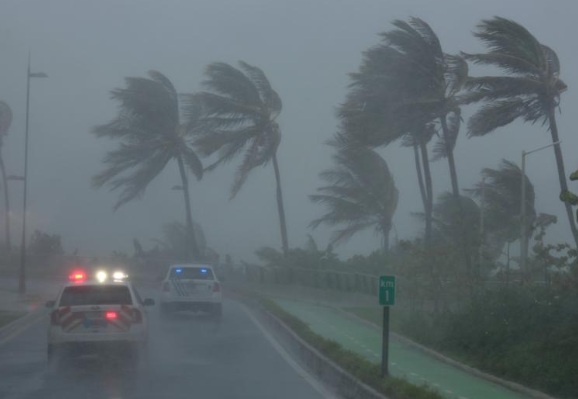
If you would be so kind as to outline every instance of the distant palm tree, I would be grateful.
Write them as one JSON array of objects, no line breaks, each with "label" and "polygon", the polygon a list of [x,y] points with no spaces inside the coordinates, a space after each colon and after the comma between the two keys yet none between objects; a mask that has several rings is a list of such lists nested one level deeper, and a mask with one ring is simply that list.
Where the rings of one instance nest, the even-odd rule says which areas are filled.
[{"label": "distant palm tree", "polygon": [[187,230],[190,238],[189,257],[196,258],[200,256],[199,247],[195,237],[191,209],[187,171],[191,171],[200,180],[203,174],[203,166],[192,147],[191,131],[195,124],[190,114],[186,124],[180,123],[178,94],[169,79],[159,72],[151,71],[148,78],[140,78],[132,77],[126,78],[126,88],[112,90],[112,99],[120,102],[119,114],[109,123],[95,127],[92,132],[98,137],[112,138],[120,142],[118,148],[109,152],[104,159],[105,170],[94,177],[93,182],[96,187],[109,186],[111,190],[122,189],[119,199],[115,206],[115,210],[130,201],[142,196],[150,182],[162,172],[170,161],[176,161],[180,174],[185,205]]},{"label": "distant palm tree", "polygon": [[[555,115],[560,102],[560,96],[568,88],[560,78],[560,64],[556,53],[550,48],[540,43],[526,28],[511,20],[499,17],[481,21],[475,34],[488,48],[488,52],[483,54],[464,54],[465,58],[477,64],[494,66],[502,70],[505,76],[488,76],[469,78],[467,85],[469,92],[461,98],[464,103],[484,102],[484,105],[468,120],[469,136],[483,136],[518,119],[533,123],[540,122],[548,124],[552,142],[557,143],[559,138]],[[554,149],[561,192],[565,194],[568,190],[562,152],[560,145],[555,145]],[[570,205],[566,203],[567,215],[575,242],[578,247],[578,233]]]},{"label": "distant palm tree", "polygon": [[240,61],[240,68],[236,68],[226,63],[218,62],[209,65],[206,70],[207,79],[203,83],[208,91],[188,97],[187,114],[195,120],[198,114],[198,99],[202,100],[203,128],[194,130],[197,137],[195,145],[203,155],[208,156],[217,153],[217,160],[206,168],[210,171],[219,165],[230,161],[244,150],[244,157],[238,169],[231,191],[231,198],[235,197],[254,168],[266,165],[271,161],[274,169],[276,184],[276,193],[283,252],[286,254],[288,250],[288,239],[280,173],[277,158],[277,150],[281,140],[281,132],[276,120],[282,109],[282,101],[261,69]]},{"label": "distant palm tree", "polygon": [[398,202],[398,191],[386,162],[374,151],[365,147],[358,147],[345,150],[339,150],[333,158],[335,163],[334,167],[321,173],[321,177],[328,185],[318,188],[318,194],[310,195],[312,202],[324,204],[328,211],[309,225],[314,228],[322,224],[333,226],[342,225],[346,226],[334,232],[331,244],[336,244],[347,240],[356,233],[369,228],[373,228],[382,236],[383,250],[388,252],[389,246],[389,236],[392,225],[392,221]]},{"label": "distant palm tree", "polygon": [[5,242],[6,248],[9,252],[11,250],[10,229],[10,214],[9,191],[8,183],[4,161],[1,150],[3,149],[4,139],[7,135],[12,121],[12,112],[8,104],[3,101],[0,101],[0,172],[2,176],[2,182],[4,189],[4,194],[5,210],[4,214],[5,218]]},{"label": "distant palm tree", "polygon": [[[521,220],[521,211],[520,196],[522,180],[522,171],[515,163],[503,159],[498,169],[486,168],[482,170],[483,181],[476,184],[473,189],[466,190],[479,200],[484,213],[484,229],[486,233],[493,236],[502,246],[506,243],[512,243],[520,238]],[[533,185],[527,175],[523,177],[526,179],[526,222],[527,238],[531,236],[531,231],[537,216],[535,205],[535,194]],[[500,253],[502,248],[498,248]]]}]

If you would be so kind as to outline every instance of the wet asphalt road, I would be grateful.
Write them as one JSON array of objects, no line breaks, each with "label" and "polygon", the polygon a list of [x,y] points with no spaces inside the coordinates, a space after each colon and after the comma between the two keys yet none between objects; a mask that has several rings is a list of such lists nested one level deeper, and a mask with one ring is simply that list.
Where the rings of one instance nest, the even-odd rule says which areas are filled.
[{"label": "wet asphalt road", "polygon": [[206,317],[184,313],[176,315],[166,322],[160,322],[156,307],[150,308],[149,313],[150,329],[149,368],[136,372],[96,360],[87,359],[72,363],[71,367],[55,375],[46,370],[46,329],[47,317],[0,347],[0,398],[54,398],[58,399],[79,398],[119,399],[136,398],[280,398],[322,398],[321,394],[293,369],[265,337],[241,304],[227,299],[224,305],[224,315],[220,324]]}]

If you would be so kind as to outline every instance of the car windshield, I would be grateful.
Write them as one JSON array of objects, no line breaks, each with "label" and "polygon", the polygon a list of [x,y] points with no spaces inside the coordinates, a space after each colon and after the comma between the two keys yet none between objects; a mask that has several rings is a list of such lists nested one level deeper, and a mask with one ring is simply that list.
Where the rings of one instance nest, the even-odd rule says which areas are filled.
[{"label": "car windshield", "polygon": [[203,267],[185,267],[181,268],[173,268],[170,270],[169,279],[184,279],[207,280],[214,280],[214,275],[212,269]]},{"label": "car windshield", "polygon": [[108,305],[112,304],[121,305],[131,305],[132,303],[131,295],[128,287],[124,286],[98,285],[87,285],[85,286],[76,286],[66,287],[63,292],[60,301],[59,306],[71,306],[94,305]]}]

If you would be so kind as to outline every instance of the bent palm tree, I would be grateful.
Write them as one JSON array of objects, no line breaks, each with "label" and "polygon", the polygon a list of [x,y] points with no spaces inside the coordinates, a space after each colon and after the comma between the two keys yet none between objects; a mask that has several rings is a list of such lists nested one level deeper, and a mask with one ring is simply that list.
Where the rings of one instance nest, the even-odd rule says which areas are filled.
[{"label": "bent palm tree", "polygon": [[[487,47],[489,51],[484,54],[465,54],[466,59],[478,64],[495,66],[502,70],[506,76],[487,76],[470,78],[466,84],[470,91],[462,99],[464,103],[484,102],[484,104],[470,119],[468,125],[470,136],[483,136],[518,119],[532,123],[541,122],[548,125],[553,143],[559,143],[559,138],[555,112],[560,102],[560,96],[568,88],[560,78],[560,64],[556,53],[550,48],[540,43],[527,29],[515,22],[504,18],[496,17],[490,20],[483,20],[475,34]],[[562,152],[559,144],[555,144],[554,149],[559,180],[562,194],[568,190]],[[565,204],[567,215],[575,242],[578,247],[578,231],[569,204]]]},{"label": "bent palm tree", "polygon": [[109,123],[95,127],[92,132],[97,136],[114,139],[120,142],[118,148],[109,152],[104,159],[105,170],[93,177],[93,182],[96,187],[109,186],[111,191],[121,190],[120,197],[115,206],[115,210],[130,201],[141,197],[151,181],[159,175],[170,161],[176,161],[180,174],[185,204],[187,229],[190,240],[189,256],[197,259],[200,255],[199,249],[195,236],[192,218],[187,170],[191,171],[200,180],[203,174],[203,167],[191,145],[191,131],[195,123],[190,117],[186,126],[180,123],[178,94],[169,79],[157,71],[151,71],[148,78],[140,78],[132,77],[126,78],[126,88],[112,90],[112,99],[119,101],[120,107],[118,115]]},{"label": "bent palm tree", "polygon": [[4,214],[5,218],[5,242],[6,248],[9,252],[11,250],[10,229],[10,213],[9,192],[8,183],[4,161],[1,150],[3,149],[4,139],[7,135],[12,121],[12,112],[8,104],[3,101],[0,101],[0,172],[2,176],[2,182],[4,190],[4,194],[5,210]]},{"label": "bent palm tree", "polygon": [[199,114],[198,101],[202,102],[203,124],[202,129],[195,129],[196,138],[195,145],[203,155],[208,156],[216,153],[218,158],[214,163],[208,166],[206,170],[211,170],[223,163],[230,161],[244,150],[244,157],[238,169],[231,191],[231,198],[235,197],[254,168],[267,165],[271,161],[274,169],[276,184],[276,193],[283,252],[286,254],[288,250],[288,240],[280,173],[277,158],[277,150],[281,140],[281,132],[276,120],[282,109],[282,101],[261,69],[240,61],[240,70],[226,63],[218,62],[209,65],[206,70],[207,79],[202,83],[209,91],[187,97],[187,115],[195,120]]},{"label": "bent palm tree", "polygon": [[388,252],[389,246],[389,235],[392,225],[392,219],[398,203],[398,191],[386,162],[373,150],[363,147],[341,150],[333,157],[336,164],[334,168],[320,173],[321,178],[329,185],[318,188],[318,194],[310,195],[312,202],[324,204],[328,210],[326,214],[312,222],[310,226],[314,228],[321,224],[326,224],[330,226],[345,225],[342,229],[335,231],[332,238],[332,244],[339,243],[347,240],[356,233],[372,227],[382,236],[383,250]]}]

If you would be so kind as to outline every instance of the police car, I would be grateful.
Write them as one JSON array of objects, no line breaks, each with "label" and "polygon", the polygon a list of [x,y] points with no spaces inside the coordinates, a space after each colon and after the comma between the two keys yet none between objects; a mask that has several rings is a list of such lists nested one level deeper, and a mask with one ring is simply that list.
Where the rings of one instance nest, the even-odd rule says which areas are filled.
[{"label": "police car", "polygon": [[187,264],[185,265],[174,265],[170,266],[166,275],[161,284],[161,292],[159,298],[161,316],[166,316],[175,311],[186,310],[207,312],[218,318],[222,316],[222,296],[221,285],[213,268],[207,265],[193,264]]},{"label": "police car", "polygon": [[118,272],[110,274],[105,271],[98,271],[93,278],[88,278],[87,273],[77,269],[70,274],[69,281],[61,290],[56,300],[47,302],[46,306],[51,309],[48,331],[48,341],[47,352],[49,363],[59,366],[62,360],[73,356],[90,354],[105,355],[124,361],[131,361],[135,366],[146,352],[148,337],[148,322],[145,307],[154,305],[154,301],[150,299],[142,300],[137,291],[127,279],[126,273]]}]

